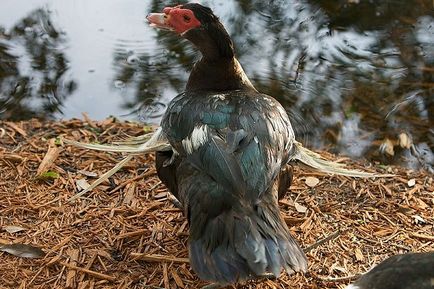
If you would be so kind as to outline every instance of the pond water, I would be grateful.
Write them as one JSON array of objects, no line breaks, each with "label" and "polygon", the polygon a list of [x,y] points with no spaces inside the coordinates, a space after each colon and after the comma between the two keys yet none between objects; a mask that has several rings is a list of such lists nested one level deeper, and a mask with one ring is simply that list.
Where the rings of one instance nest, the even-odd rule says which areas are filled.
[{"label": "pond water", "polygon": [[[415,169],[422,167],[432,172],[434,164],[434,4],[432,0],[369,1],[365,0],[308,1],[294,0],[261,1],[234,0],[200,1],[214,10],[228,30],[236,46],[237,56],[254,84],[260,91],[272,95],[284,105],[290,114],[299,140],[311,147],[324,149],[356,158],[367,157],[381,162],[402,164]],[[195,50],[186,42],[165,31],[158,31],[148,26],[145,19],[146,13],[161,11],[163,7],[183,2],[143,0],[0,0],[0,119],[17,120],[35,117],[50,119],[81,117],[81,112],[87,112],[92,119],[102,119],[110,115],[121,118],[158,123],[168,101],[183,90],[192,64],[198,56]]]}]

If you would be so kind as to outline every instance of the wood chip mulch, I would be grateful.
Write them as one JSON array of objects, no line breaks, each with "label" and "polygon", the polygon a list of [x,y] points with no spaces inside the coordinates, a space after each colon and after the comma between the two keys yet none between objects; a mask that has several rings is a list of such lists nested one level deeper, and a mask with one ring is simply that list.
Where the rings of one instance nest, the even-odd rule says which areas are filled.
[{"label": "wood chip mulch", "polygon": [[[119,154],[85,150],[69,146],[59,146],[54,139],[61,135],[78,141],[107,143],[143,133],[143,126],[135,123],[121,123],[113,119],[96,122],[87,119],[56,122],[40,122],[36,120],[16,123],[0,121],[0,244],[28,244],[41,248],[46,254],[43,259],[22,258],[0,251],[0,288],[199,288],[207,283],[199,280],[189,266],[187,249],[188,225],[181,212],[173,206],[166,189],[156,176],[152,155],[137,156],[124,168],[84,197],[71,203],[67,200],[116,164],[123,156]],[[294,236],[308,252],[309,273],[287,276],[284,272],[278,280],[250,281],[233,288],[343,288],[359,274],[364,272],[390,255],[412,251],[419,252],[434,251],[434,177],[423,172],[410,171],[396,167],[374,166],[341,158],[351,168],[397,174],[394,178],[355,179],[338,176],[329,176],[296,166],[295,179],[287,196],[281,203],[280,209]],[[327,158],[339,159],[327,153],[320,153]]]}]

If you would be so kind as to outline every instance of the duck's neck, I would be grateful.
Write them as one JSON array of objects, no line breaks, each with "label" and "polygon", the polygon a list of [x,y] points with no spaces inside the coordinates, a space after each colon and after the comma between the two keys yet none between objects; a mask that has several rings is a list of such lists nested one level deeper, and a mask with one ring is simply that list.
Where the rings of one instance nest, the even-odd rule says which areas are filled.
[{"label": "duck's neck", "polygon": [[243,89],[252,90],[256,90],[246,75],[239,62],[235,57],[227,58],[218,58],[210,59],[205,56],[195,64],[190,76],[186,87],[186,91],[198,90],[217,91],[225,91]]},{"label": "duck's neck", "polygon": [[194,44],[198,48],[202,55],[201,60],[196,63],[191,73],[186,87],[186,91],[198,90],[217,91],[223,91],[243,89],[252,90],[256,90],[251,83],[238,61],[235,57],[233,44],[227,32],[220,22],[216,21],[200,28],[187,31],[183,36]]}]

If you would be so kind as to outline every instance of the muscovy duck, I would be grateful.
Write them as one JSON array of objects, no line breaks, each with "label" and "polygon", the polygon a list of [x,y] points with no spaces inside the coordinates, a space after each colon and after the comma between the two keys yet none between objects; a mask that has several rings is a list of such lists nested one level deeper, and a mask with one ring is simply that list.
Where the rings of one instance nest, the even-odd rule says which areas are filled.
[{"label": "muscovy duck", "polygon": [[174,151],[156,153],[156,164],[158,176],[180,203],[189,222],[189,254],[191,266],[201,279],[221,284],[228,284],[252,278],[264,276],[269,272],[277,278],[283,268],[289,273],[307,270],[307,260],[303,251],[290,234],[286,225],[279,212],[278,200],[286,191],[291,183],[292,171],[288,164],[295,145],[294,133],[287,114],[283,107],[272,97],[258,92],[247,77],[234,54],[234,46],[226,30],[211,9],[195,3],[163,8],[163,13],[150,13],[147,18],[152,26],[170,30],[190,41],[200,50],[202,57],[193,67],[185,91],[171,101],[161,121],[162,130]]},{"label": "muscovy duck", "polygon": [[375,267],[358,279],[355,283],[349,285],[344,289],[428,289],[434,289],[434,252],[430,252],[428,253],[409,253],[390,257]]}]

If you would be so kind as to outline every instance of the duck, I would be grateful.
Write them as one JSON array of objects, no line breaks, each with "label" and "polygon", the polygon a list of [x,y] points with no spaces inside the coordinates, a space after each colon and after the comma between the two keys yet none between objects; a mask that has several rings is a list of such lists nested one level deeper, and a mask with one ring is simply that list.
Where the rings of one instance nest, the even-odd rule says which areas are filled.
[{"label": "duck", "polygon": [[427,252],[425,253],[410,253],[395,255],[388,258],[360,277],[357,281],[349,285],[344,289],[430,289],[434,288],[434,252]]},{"label": "duck", "polygon": [[342,164],[327,160],[296,141],[288,114],[279,102],[272,97],[258,91],[250,81],[236,57],[233,43],[226,29],[211,9],[196,3],[165,7],[162,12],[148,14],[147,19],[152,27],[167,30],[191,42],[201,54],[200,60],[195,63],[188,79],[185,90],[171,100],[162,118],[160,126],[148,141],[130,152],[138,153],[155,151],[155,164],[158,177],[177,200],[176,204],[183,212],[189,223],[189,237],[188,244],[190,265],[200,279],[212,282],[204,289],[217,288],[251,279],[278,278],[283,269],[289,274],[307,271],[307,258],[303,250],[291,234],[279,211],[278,201],[285,196],[292,182],[293,174],[292,163],[299,161],[308,167],[325,173],[364,178],[375,177],[393,177],[393,174],[380,174],[348,169]]},{"label": "duck", "polygon": [[291,234],[279,211],[278,200],[284,196],[292,180],[292,167],[288,164],[295,144],[294,133],[288,116],[282,105],[271,96],[258,92],[245,73],[235,54],[234,45],[227,31],[211,9],[195,2],[164,8],[162,13],[151,13],[146,17],[151,26],[171,31],[192,43],[200,52],[202,57],[193,67],[184,92],[175,97],[169,104],[160,124],[163,133],[173,149],[156,153],[156,170],[160,179],[177,199],[189,223],[189,255],[190,265],[199,278],[220,286],[270,276],[277,279],[283,269],[289,274],[307,271],[307,259],[301,247]]}]

